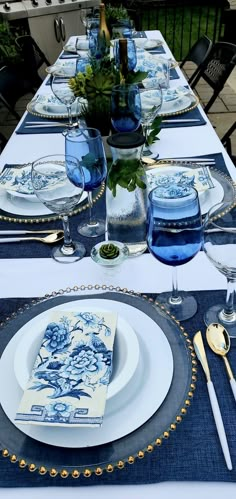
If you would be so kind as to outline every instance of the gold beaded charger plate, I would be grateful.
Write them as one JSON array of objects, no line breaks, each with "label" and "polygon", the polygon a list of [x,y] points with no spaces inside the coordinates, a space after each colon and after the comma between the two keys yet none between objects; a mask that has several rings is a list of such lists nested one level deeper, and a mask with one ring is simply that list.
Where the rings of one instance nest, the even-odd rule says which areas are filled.
[{"label": "gold beaded charger plate", "polygon": [[[202,215],[206,215],[210,208],[215,204],[222,201],[223,202],[230,201],[235,202],[236,194],[236,183],[227,175],[216,168],[211,166],[208,166],[214,184],[214,188],[204,191],[199,197]],[[172,171],[172,167],[175,171],[178,169],[193,169],[201,168],[201,164],[192,163],[190,161],[166,160],[162,159],[154,163],[146,166],[148,175],[153,174],[155,175],[155,171],[159,172],[164,174],[166,168],[166,172]]]},{"label": "gold beaded charger plate", "polygon": [[[49,222],[61,219],[61,216],[55,213],[50,212],[42,203],[33,203],[22,197],[16,197],[1,189],[1,198],[0,221],[4,221],[22,223],[30,223]],[[69,216],[77,215],[89,207],[87,200],[87,195],[85,192],[81,198],[79,204],[69,214]],[[93,197],[93,203],[97,202],[103,194],[105,189],[105,184],[103,183],[100,188],[97,189]]]},{"label": "gold beaded charger plate", "polygon": [[[153,449],[155,445],[160,446],[162,439],[167,438],[186,413],[193,393],[195,377],[195,356],[191,342],[183,327],[166,313],[163,308],[155,307],[147,297],[117,288],[102,286],[81,286],[80,288],[76,287],[71,290],[60,291],[45,299],[40,299],[20,311],[2,326],[0,337],[0,348],[3,353],[10,340],[25,323],[44,311],[56,306],[79,299],[94,300],[106,300],[106,309],[110,309],[109,303],[117,302],[119,306],[129,305],[137,313],[142,313],[155,323],[164,334],[171,348],[174,367],[171,385],[168,392],[161,405],[147,421],[135,430],[121,438],[106,444],[80,448],[66,448],[42,443],[26,435],[12,424],[2,409],[0,411],[0,441],[4,456],[10,455],[15,457],[12,461],[18,460],[21,467],[28,465],[30,470],[37,468],[50,471],[53,477],[59,470],[65,476],[82,472],[89,477],[93,472],[100,475],[103,469],[111,471],[116,467],[123,468],[125,462],[133,462],[136,457],[141,458]],[[139,412],[146,401],[144,395],[141,405],[136,406],[135,412]],[[159,380],[155,379],[155,387],[162,382],[161,376]],[[143,339],[147,332],[144,328],[141,333]],[[127,423],[120,418],[120,425]],[[151,344],[149,350],[153,349]]]},{"label": "gold beaded charger plate", "polygon": [[[136,333],[140,347],[139,363],[134,376],[130,383],[125,384],[124,389],[117,393],[116,397],[108,398],[102,428],[69,428],[54,426],[19,424],[14,420],[23,392],[18,383],[15,375],[14,358],[19,339],[24,338],[24,333],[30,328],[34,333],[36,344],[38,339],[37,332],[40,328],[38,350],[41,343],[44,332],[50,320],[51,311],[69,310],[89,312],[93,309],[103,312],[107,306],[107,301],[97,298],[69,302],[39,314],[16,333],[3,352],[0,363],[0,377],[5,375],[5,383],[0,388],[0,399],[3,410],[14,425],[25,434],[39,441],[52,445],[63,447],[78,448],[99,445],[114,441],[135,430],[154,414],[161,404],[169,390],[173,374],[173,357],[169,343],[160,327],[144,313],[126,304],[111,300],[109,302],[109,311],[116,312],[124,317],[132,326]],[[56,407],[61,397],[51,400],[51,404]],[[65,382],[65,368],[60,381]],[[54,374],[58,375],[58,371],[50,372],[50,376]],[[71,373],[69,368],[68,373],[68,383]],[[81,398],[81,408],[85,402]],[[57,383],[54,391],[58,391]],[[125,332],[129,335],[128,327]],[[29,356],[33,352],[28,350]],[[70,399],[68,395],[67,399],[68,403]],[[145,404],[141,403],[145,398]],[[9,393],[13,394],[10,398]]]},{"label": "gold beaded charger plate", "polygon": [[163,117],[167,116],[178,115],[188,112],[194,109],[198,106],[199,102],[199,100],[193,93],[189,92],[188,94],[181,96],[178,98],[169,101],[163,102],[159,115],[159,116]]},{"label": "gold beaded charger plate", "polygon": [[[27,104],[27,110],[31,115],[42,117],[56,119],[63,119],[68,117],[68,112],[67,114],[66,106],[60,102],[57,98],[51,94],[45,95],[39,95]],[[78,115],[78,105],[76,100],[72,105],[72,111],[71,113],[74,118]]]}]

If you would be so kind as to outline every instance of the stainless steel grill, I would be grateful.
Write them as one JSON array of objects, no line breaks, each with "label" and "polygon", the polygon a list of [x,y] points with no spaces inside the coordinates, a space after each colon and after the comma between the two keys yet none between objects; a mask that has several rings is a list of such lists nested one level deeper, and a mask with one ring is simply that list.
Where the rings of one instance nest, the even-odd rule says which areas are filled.
[{"label": "stainless steel grill", "polygon": [[29,32],[35,40],[48,59],[52,62],[57,58],[64,45],[70,36],[75,35],[84,34],[84,29],[80,17],[80,9],[97,7],[101,2],[98,0],[6,0],[0,0],[0,16],[5,19],[10,23],[14,22],[14,24],[27,21]]}]

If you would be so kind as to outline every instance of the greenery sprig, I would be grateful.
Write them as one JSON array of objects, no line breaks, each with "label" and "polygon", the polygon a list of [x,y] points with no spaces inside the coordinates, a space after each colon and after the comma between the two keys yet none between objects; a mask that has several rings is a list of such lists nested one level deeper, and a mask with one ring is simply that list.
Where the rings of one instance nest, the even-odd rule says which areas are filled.
[{"label": "greenery sprig", "polygon": [[159,133],[161,129],[161,124],[162,118],[157,116],[153,121],[150,127],[150,131],[147,138],[148,145],[149,145],[153,144],[156,140],[160,140],[158,136]]},{"label": "greenery sprig", "polygon": [[107,186],[111,190],[114,197],[116,196],[116,191],[117,185],[128,190],[130,192],[134,191],[137,186],[142,189],[146,189],[146,185],[143,179],[143,169],[140,164],[139,160],[135,159],[129,160],[119,160],[110,166],[109,170],[108,181]]}]

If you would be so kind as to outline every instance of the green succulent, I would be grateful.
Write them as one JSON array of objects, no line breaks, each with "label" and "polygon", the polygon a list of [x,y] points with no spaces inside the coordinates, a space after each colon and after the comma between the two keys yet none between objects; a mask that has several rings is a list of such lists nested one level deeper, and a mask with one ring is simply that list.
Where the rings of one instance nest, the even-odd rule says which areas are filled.
[{"label": "green succulent", "polygon": [[120,252],[119,248],[115,245],[112,243],[107,243],[109,244],[104,244],[100,247],[99,252],[99,254],[102,258],[107,259],[113,259],[118,257]]}]

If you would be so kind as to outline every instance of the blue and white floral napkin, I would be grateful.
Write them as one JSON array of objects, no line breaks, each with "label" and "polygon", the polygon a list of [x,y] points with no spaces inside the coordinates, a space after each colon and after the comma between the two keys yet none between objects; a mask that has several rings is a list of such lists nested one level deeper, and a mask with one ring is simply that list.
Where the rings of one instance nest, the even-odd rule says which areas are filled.
[{"label": "blue and white floral napkin", "polygon": [[96,427],[102,425],[106,402],[107,390],[112,370],[113,346],[116,328],[117,318],[117,313],[99,311],[85,312],[67,311],[54,311],[44,333],[40,349],[29,380],[19,405],[15,419],[19,423],[27,423],[41,425],[75,427]]}]

